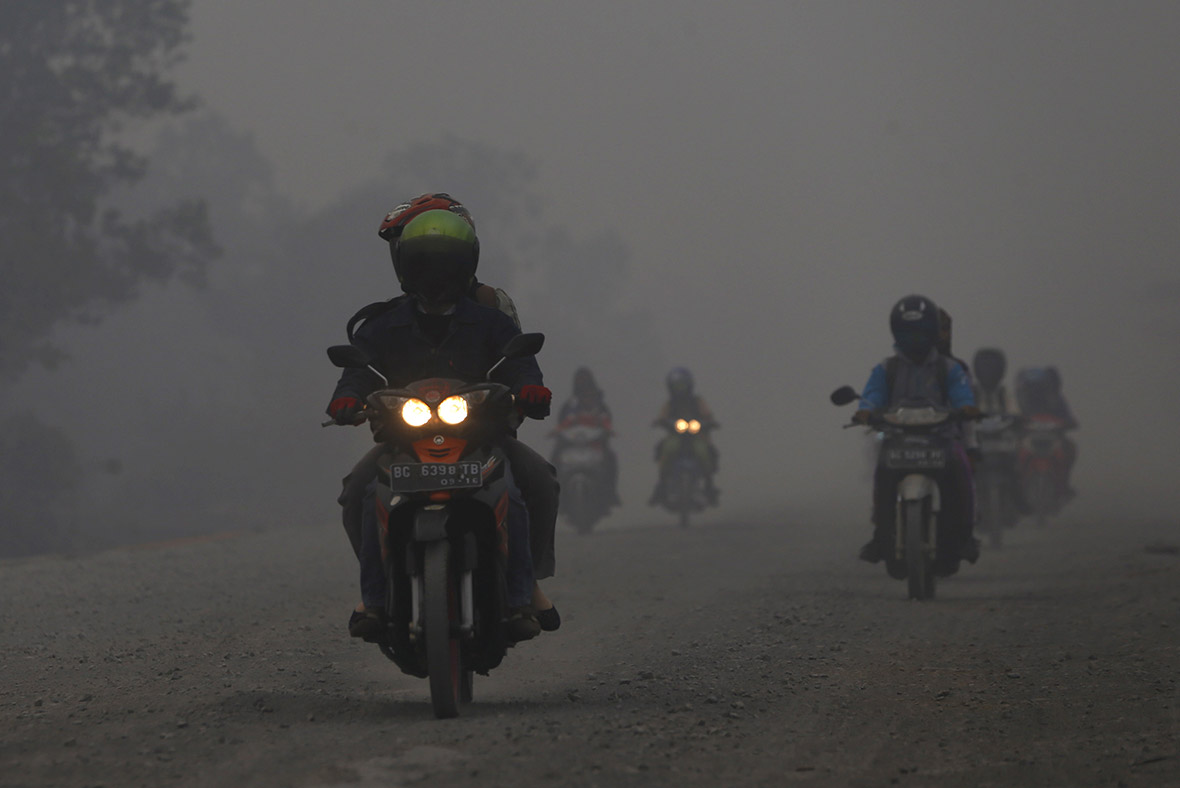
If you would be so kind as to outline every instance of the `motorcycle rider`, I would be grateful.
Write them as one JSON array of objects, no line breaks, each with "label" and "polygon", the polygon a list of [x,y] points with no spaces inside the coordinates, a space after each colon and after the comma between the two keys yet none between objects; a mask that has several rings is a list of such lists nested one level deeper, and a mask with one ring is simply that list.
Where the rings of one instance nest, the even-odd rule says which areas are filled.
[{"label": "motorcycle rider", "polygon": [[577,424],[603,428],[607,436],[603,442],[604,473],[607,481],[610,506],[622,505],[617,492],[618,470],[617,455],[607,442],[612,431],[612,414],[605,402],[603,392],[598,386],[590,369],[582,365],[574,372],[572,395],[563,405],[559,413],[558,424],[553,433],[556,442],[550,462],[558,466],[561,452],[566,447],[561,431]]},{"label": "motorcycle rider", "polygon": [[984,414],[1005,416],[1011,413],[1006,389],[1003,380],[1006,369],[1006,357],[1002,350],[995,348],[980,348],[973,357],[972,369],[977,382],[974,389],[977,405]]},{"label": "motorcycle rider", "polygon": [[[520,328],[502,311],[467,297],[473,290],[480,246],[472,222],[461,211],[430,207],[403,224],[390,247],[396,274],[408,298],[394,300],[350,323],[350,339],[376,359],[394,387],[425,377],[455,377],[476,381],[499,359],[498,351]],[[346,515],[359,478],[366,481],[361,490],[362,527],[357,552],[361,563],[362,603],[350,618],[350,633],[360,638],[379,631],[383,624],[385,593],[372,499],[377,452],[371,451],[344,481]],[[510,530],[524,537],[523,549],[514,548],[509,557],[510,605],[515,611],[509,623],[510,637],[519,641],[535,635],[540,623],[532,603],[538,593],[532,563],[522,568],[512,557],[531,554],[526,519],[510,516]],[[549,413],[551,393],[545,388],[534,357],[504,362],[492,378],[511,387],[527,416],[542,418]],[[383,384],[367,370],[345,369],[327,411],[337,423],[351,424],[359,422],[364,397]],[[516,479],[530,475],[529,454],[540,457],[512,437],[502,443]],[[546,629],[555,629],[560,620],[550,602]],[[551,475],[548,464],[539,458],[545,475]]]},{"label": "motorcycle rider", "polygon": [[[1018,372],[1015,383],[1015,391],[1020,412],[1025,416],[1048,415],[1060,421],[1064,430],[1075,430],[1080,426],[1063,394],[1061,376],[1055,365],[1022,369]],[[1078,454],[1077,443],[1063,433],[1061,438],[1065,464],[1065,493],[1072,498],[1077,494],[1070,481],[1070,475]]]},{"label": "motorcycle rider", "polygon": [[[937,350],[941,331],[938,307],[929,299],[920,295],[909,295],[899,300],[890,311],[890,328],[896,354],[874,367],[863,390],[858,411],[853,416],[854,421],[867,425],[873,414],[908,399],[923,399],[955,410],[968,417],[979,415],[965,366]],[[952,460],[940,482],[942,505],[939,514],[939,531],[949,535],[952,541],[938,557],[941,574],[951,574],[957,570],[960,559],[975,563],[979,555],[978,541],[974,538],[971,505],[971,471],[959,425],[947,425],[947,436],[953,439]],[[893,547],[896,512],[895,501],[897,473],[879,465],[874,472],[873,512],[874,533],[872,538],[860,551],[859,558],[874,564],[890,555]]]},{"label": "motorcycle rider", "polygon": [[[533,557],[535,577],[539,580],[553,576],[555,568],[555,533],[558,510],[559,489],[555,469],[538,453],[524,443],[518,441],[508,447],[517,485],[528,509],[530,525],[530,549]],[[343,490],[337,501],[342,507],[343,524],[355,554],[360,556],[362,508],[367,485],[376,477],[376,459],[382,451],[378,444],[360,459],[343,481]],[[473,217],[464,205],[447,193],[425,193],[400,204],[384,216],[378,231],[378,236],[389,244],[391,259],[394,255],[394,247],[404,228],[415,217],[428,210],[447,210],[461,217],[475,229]],[[473,278],[467,297],[482,305],[498,309],[508,315],[519,329],[521,324],[514,303],[504,290],[486,285]],[[347,332],[351,343],[357,327],[405,302],[410,296],[403,294],[388,300],[366,305],[348,321]],[[560,626],[560,616],[538,584],[534,590],[533,605],[546,632]]]},{"label": "motorcycle rider", "polygon": [[[690,371],[683,367],[675,367],[667,374],[665,382],[669,393],[669,399],[663,406],[652,426],[661,426],[679,419],[700,421],[702,427],[700,432],[690,438],[704,475],[705,494],[709,503],[715,507],[718,503],[719,491],[715,485],[714,477],[719,467],[719,454],[708,433],[718,426],[711,410],[702,398],[694,393],[694,380]],[[665,491],[664,470],[677,446],[675,436],[667,436],[656,445],[655,455],[660,471],[656,485],[648,501],[648,506],[655,506],[662,502]]]}]

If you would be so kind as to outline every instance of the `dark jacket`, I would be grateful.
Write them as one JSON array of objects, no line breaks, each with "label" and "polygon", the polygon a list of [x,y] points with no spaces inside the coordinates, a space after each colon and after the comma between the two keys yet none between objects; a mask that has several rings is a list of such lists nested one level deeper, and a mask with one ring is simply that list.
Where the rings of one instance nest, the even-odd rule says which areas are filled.
[{"label": "dark jacket", "polygon": [[[488,369],[500,359],[500,351],[509,340],[521,332],[508,315],[465,298],[457,304],[447,332],[437,345],[423,331],[419,324],[416,303],[408,300],[368,320],[355,329],[354,344],[368,352],[376,367],[389,377],[391,388],[401,388],[414,381],[434,377],[459,379],[469,383],[483,380]],[[504,361],[492,376],[492,381],[507,385],[515,394],[526,384],[544,385],[542,374],[534,356]],[[332,398],[349,397],[363,399],[382,386],[381,380],[365,369],[344,369]]]}]

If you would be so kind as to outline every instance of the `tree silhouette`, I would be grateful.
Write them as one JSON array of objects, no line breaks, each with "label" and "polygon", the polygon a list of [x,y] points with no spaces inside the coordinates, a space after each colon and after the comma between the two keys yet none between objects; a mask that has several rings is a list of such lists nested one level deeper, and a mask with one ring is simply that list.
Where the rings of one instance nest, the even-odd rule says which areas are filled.
[{"label": "tree silhouette", "polygon": [[155,207],[150,214],[131,218],[119,210],[112,199],[143,177],[149,163],[121,138],[129,123],[179,114],[191,106],[166,78],[187,39],[187,0],[11,0],[0,4],[0,72],[6,76],[0,95],[0,282],[0,370],[10,379],[32,363],[53,364],[61,355],[48,338],[53,327],[65,321],[98,321],[110,306],[134,298],[144,282],[162,281],[178,273],[198,282],[205,263],[216,252],[203,203],[193,199]]}]

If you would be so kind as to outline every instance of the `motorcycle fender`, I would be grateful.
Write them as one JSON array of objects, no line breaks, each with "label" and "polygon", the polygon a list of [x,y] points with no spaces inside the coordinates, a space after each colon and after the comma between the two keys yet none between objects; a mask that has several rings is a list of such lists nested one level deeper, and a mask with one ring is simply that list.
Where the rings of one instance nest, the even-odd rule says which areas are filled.
[{"label": "motorcycle fender", "polygon": [[442,540],[447,538],[447,525],[450,514],[449,508],[444,506],[432,506],[419,509],[414,515],[413,532],[413,538],[415,542],[429,542]]},{"label": "motorcycle fender", "polygon": [[898,484],[897,495],[899,501],[920,500],[927,497],[931,497],[931,511],[936,512],[940,510],[940,499],[938,485],[931,477],[920,474],[911,474],[902,478]]}]

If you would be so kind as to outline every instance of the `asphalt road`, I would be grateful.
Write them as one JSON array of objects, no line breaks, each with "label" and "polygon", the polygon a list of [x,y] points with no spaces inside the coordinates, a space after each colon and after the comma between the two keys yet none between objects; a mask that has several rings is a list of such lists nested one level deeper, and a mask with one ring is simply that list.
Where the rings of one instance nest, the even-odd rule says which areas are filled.
[{"label": "asphalt road", "polygon": [[546,585],[565,619],[561,630],[515,648],[491,678],[476,677],[476,700],[457,721],[433,719],[426,682],[404,676],[373,647],[348,639],[344,622],[357,597],[352,557],[339,526],[268,531],[64,558],[0,563],[0,780],[3,786],[538,786],[1180,786],[1180,561],[1176,520],[1124,515],[1116,504],[1075,506],[1055,528],[1014,530],[1007,547],[941,584],[935,602],[908,602],[903,584],[852,558],[866,534],[858,506],[740,515],[723,511],[683,532],[655,513],[581,538],[566,530],[559,535],[559,576]]}]

